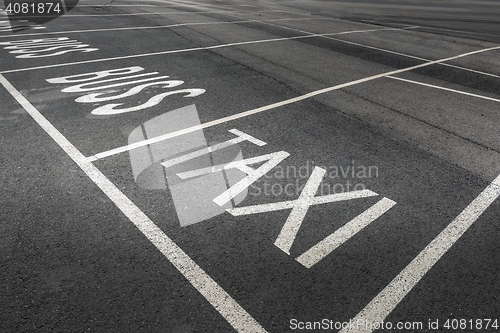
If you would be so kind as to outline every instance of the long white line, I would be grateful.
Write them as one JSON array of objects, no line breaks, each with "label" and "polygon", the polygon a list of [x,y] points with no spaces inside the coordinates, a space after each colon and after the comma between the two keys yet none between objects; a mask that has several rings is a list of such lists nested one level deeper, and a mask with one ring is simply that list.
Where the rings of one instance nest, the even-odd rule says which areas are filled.
[{"label": "long white line", "polygon": [[256,44],[285,41],[333,35],[342,35],[356,33],[376,31],[395,30],[400,30],[397,28],[381,28],[377,29],[361,30],[319,34],[315,34],[303,36],[286,37],[257,40],[224,44],[220,44],[212,46],[173,50],[169,51],[163,51],[116,57],[95,59],[91,60],[58,64],[49,65],[2,71],[0,73],[1,74],[11,73],[42,69],[69,66],[92,63],[128,59],[145,57],[161,55],[183,53],[196,51],[209,50],[229,47]]},{"label": "long white line", "polygon": [[[293,208],[297,200],[289,200],[286,201],[248,206],[232,208],[226,210],[234,216],[238,216],[284,210]],[[344,192],[321,196],[312,198],[311,205],[317,205],[341,201],[377,196],[378,194],[370,190],[358,190],[354,191]]]},{"label": "long white line", "polygon": [[306,267],[309,268],[313,266],[367,226],[394,206],[396,202],[387,198],[383,198],[374,205],[354,218],[346,224],[302,254],[296,260]]},{"label": "long white line", "polygon": [[[383,322],[384,320],[425,275],[439,260],[459,239],[484,212],[500,195],[500,175],[488,186],[428,245],[407,266],[359,313],[351,320],[355,323],[362,320],[373,323]],[[340,333],[369,333],[374,331],[365,326],[361,326],[354,329],[347,328],[340,331]]]},{"label": "long white line", "polygon": [[[107,17],[130,16],[154,15],[166,15],[170,14],[172,15],[195,14],[220,13],[232,12],[231,10],[220,10],[216,11],[184,12],[185,11],[158,12],[133,13],[109,14],[70,14],[61,16],[65,18],[78,17]],[[263,14],[273,12],[286,12],[281,10],[271,10],[264,12],[259,12]],[[260,13],[258,12],[253,12],[249,14]],[[34,16],[37,17],[44,17],[42,16]]]},{"label": "long white line", "polygon": [[147,4],[133,5],[127,4],[127,5],[109,4],[101,5],[97,4],[93,5],[82,5],[78,4],[77,7],[149,7],[158,7],[158,5]]},{"label": "long white line", "polygon": [[321,183],[326,170],[318,167],[315,167],[311,175],[307,181],[298,199],[295,201],[291,211],[278,236],[274,244],[276,246],[286,253],[290,255],[290,250],[298,232],[309,209],[312,204],[315,195]]},{"label": "long white line", "polygon": [[[59,34],[84,33],[102,32],[115,31],[139,30],[156,29],[165,29],[177,27],[188,26],[207,25],[230,24],[253,23],[267,22],[309,20],[317,20],[317,18],[279,18],[281,19],[259,20],[245,20],[228,22],[224,21],[204,22],[180,23],[173,24],[169,25],[153,26],[124,27],[118,28],[89,29],[79,30],[62,31],[48,32],[32,33],[9,35],[4,35],[0,36],[0,38],[24,37],[29,36],[57,35]],[[320,18],[323,20],[335,20],[328,18]]]},{"label": "long white line", "polygon": [[[457,30],[441,28],[426,26],[421,26],[418,28],[428,30],[437,30],[455,32],[467,34],[482,35],[499,37],[499,35],[497,34],[484,33],[467,31],[463,30]],[[371,25],[376,24],[380,24],[380,23],[373,20],[358,20],[361,22],[366,22]],[[428,31],[424,31],[422,32],[426,32]],[[391,23],[394,24],[396,23]]]},{"label": "long white line", "polygon": [[[329,36],[321,36],[321,38],[329,39],[347,44],[353,45],[374,50],[379,51],[386,53],[393,54],[410,58],[423,61],[430,61],[430,59],[415,56],[408,54],[390,50],[364,44],[350,41],[344,40]],[[500,78],[500,75],[493,74],[460,66],[445,63],[441,63],[440,65],[454,68],[479,74],[493,77]],[[262,23],[286,29],[303,33],[308,34],[313,34],[313,33],[299,29],[292,28],[280,25],[262,21]],[[410,28],[415,29],[422,28],[418,26],[407,27],[401,28],[401,30],[406,30]],[[239,18],[238,16],[231,15],[234,17]]]},{"label": "long white line", "polygon": [[[177,11],[153,12],[135,13],[106,14],[67,14],[61,17],[67,18],[74,17],[108,17],[127,16],[131,16],[154,15],[174,15],[195,14],[199,14],[222,13],[231,13],[231,10],[219,10],[217,11],[197,11],[195,12]],[[49,18],[54,16],[25,16],[22,18],[42,18],[46,17]],[[284,12],[280,10],[272,10],[264,12],[254,12],[250,14],[260,13],[281,12]]]},{"label": "long white line", "polygon": [[493,98],[481,95],[466,92],[458,90],[443,87],[429,84],[421,82],[410,80],[392,76],[387,76],[387,78],[406,82],[410,83],[429,87],[438,89],[452,92],[469,96],[479,98],[496,102],[500,102],[500,99]]},{"label": "long white line", "polygon": [[175,137],[231,121],[294,103],[311,98],[315,96],[341,89],[362,83],[389,76],[440,63],[476,54],[493,50],[500,49],[500,45],[495,47],[478,50],[451,57],[440,59],[409,67],[371,76],[330,87],[318,90],[286,100],[239,113],[180,130],[129,145],[124,146],[90,156],[89,159],[93,161],[114,155],[134,149],[152,144]]},{"label": "long white line", "polygon": [[75,147],[13,86],[6,79],[3,75],[0,75],[0,82],[5,88],[30,115],[82,170],[110,199],[146,237],[180,272],[205,298],[238,332],[255,333],[266,333],[265,329],[252,317],[221,287],[201,268],[171,239],[156,225],[124,194]]}]

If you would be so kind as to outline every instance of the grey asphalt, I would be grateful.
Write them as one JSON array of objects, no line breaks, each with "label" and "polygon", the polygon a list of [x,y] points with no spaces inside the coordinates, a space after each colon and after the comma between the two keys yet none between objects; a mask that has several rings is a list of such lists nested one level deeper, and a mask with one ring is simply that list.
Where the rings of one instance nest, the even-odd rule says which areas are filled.
[{"label": "grey asphalt", "polygon": [[[292,329],[291,321],[312,322],[326,318],[341,323],[352,319],[500,174],[500,48],[356,84],[209,127],[202,131],[209,145],[234,138],[233,127],[267,143],[262,148],[247,142],[237,145],[244,159],[285,150],[290,156],[252,186],[238,208],[297,199],[316,165],[328,171],[321,184],[327,188],[356,184],[379,194],[373,197],[310,206],[288,255],[274,245],[291,209],[239,216],[224,212],[182,228],[174,188],[146,189],[134,180],[133,153],[126,152],[93,161],[95,166],[268,332],[329,331]],[[189,105],[195,105],[201,124],[294,98],[321,89],[483,49],[497,47],[500,40],[500,5],[493,1],[410,1],[403,3],[392,1],[148,1],[82,1],[68,14],[44,24],[45,29],[0,33],[0,43],[26,39],[69,37],[98,51],[29,59],[20,58],[0,44],[0,73],[86,157],[127,145],[131,132],[151,120]],[[0,89],[1,163],[0,258],[1,299],[0,328],[2,332],[234,332],[234,328],[114,204],[29,115],[4,86]],[[380,330],[376,332],[497,332],[496,328],[429,329],[427,322],[453,320],[500,320],[499,200],[495,200],[467,231],[389,314],[387,322],[423,322],[423,330]],[[197,97],[167,96],[158,104],[143,110],[107,116],[90,114],[103,102],[78,103],[74,100],[89,92],[62,92],[72,84],[50,83],[47,79],[135,66],[184,83],[175,89],[205,89]],[[308,270],[294,259],[384,197],[397,204]],[[126,100],[126,106],[139,105],[162,90],[158,87],[150,87]],[[351,166],[377,171],[370,175],[333,172]],[[162,26],[167,28],[97,31],[101,29]],[[129,87],[106,90],[107,94],[125,93]],[[151,145],[161,155],[165,145]],[[158,123],[159,130],[176,124]]]}]

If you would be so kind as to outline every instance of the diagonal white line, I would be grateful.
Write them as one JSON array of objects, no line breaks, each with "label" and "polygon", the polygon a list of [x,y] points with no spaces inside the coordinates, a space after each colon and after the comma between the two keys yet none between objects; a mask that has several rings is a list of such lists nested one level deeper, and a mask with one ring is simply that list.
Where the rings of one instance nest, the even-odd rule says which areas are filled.
[{"label": "diagonal white line", "polygon": [[283,251],[288,254],[300,227],[305,217],[320,184],[326,171],[326,170],[315,166],[311,175],[305,185],[298,199],[294,203],[293,207],[274,244]]},{"label": "diagonal white line", "polygon": [[473,97],[479,98],[496,102],[500,102],[500,99],[493,98],[481,95],[466,92],[458,90],[443,87],[424,83],[422,82],[415,81],[401,78],[392,76],[388,76],[387,78],[406,82],[415,84],[429,87],[447,91],[456,93]]},{"label": "diagonal white line", "polygon": [[[378,294],[365,308],[352,319],[353,322],[358,322],[363,320],[370,323],[383,322],[384,320],[425,275],[446,253],[484,212],[500,195],[500,175],[487,187],[428,245]],[[340,331],[340,333],[369,333],[374,331],[365,326],[354,328],[347,328]]]},{"label": "diagonal white line", "polygon": [[315,96],[352,86],[385,77],[421,68],[468,56],[493,50],[500,49],[500,46],[478,50],[450,57],[432,61],[425,62],[425,63],[401,69],[391,71],[375,75],[326,88],[318,90],[286,100],[257,108],[225,117],[202,124],[183,129],[129,145],[120,147],[90,156],[89,159],[93,161],[118,154],[127,151],[152,144],[165,140],[224,123],[287,105],[311,98]]},{"label": "diagonal white line", "polygon": [[0,73],[1,74],[22,72],[26,71],[50,68],[55,68],[78,65],[82,64],[95,63],[119,60],[138,58],[161,55],[184,53],[198,51],[210,50],[222,48],[247,45],[294,40],[333,35],[340,35],[363,32],[373,31],[396,30],[400,30],[396,28],[378,28],[380,29],[362,30],[330,33],[318,34],[311,34],[303,36],[299,36],[276,38],[239,42],[202,47],[198,47],[166,51],[162,51],[147,53],[115,57],[95,59],[83,61],[65,63],[32,67],[2,71]]},{"label": "diagonal white line", "polygon": [[[250,206],[240,207],[226,210],[234,216],[238,216],[245,215],[261,213],[266,212],[283,210],[293,208],[296,200],[290,200],[281,202],[265,204]],[[379,195],[371,190],[361,190],[357,191],[353,191],[322,196],[312,198],[312,205],[316,205],[349,200],[368,197]]]},{"label": "diagonal white line", "polygon": [[171,239],[155,224],[124,194],[75,147],[14,87],[6,80],[4,76],[0,74],[0,82],[17,101],[45,131],[66,153],[81,169],[110,199],[122,212],[146,237],[179,271],[205,298],[238,332],[255,333],[266,333],[265,329],[252,317],[221,287],[200,267]]},{"label": "diagonal white line", "polygon": [[306,267],[310,268],[348,240],[383,214],[396,204],[396,202],[387,198],[383,198],[378,202],[367,210],[357,216],[332,234],[321,241],[297,258],[296,260]]}]

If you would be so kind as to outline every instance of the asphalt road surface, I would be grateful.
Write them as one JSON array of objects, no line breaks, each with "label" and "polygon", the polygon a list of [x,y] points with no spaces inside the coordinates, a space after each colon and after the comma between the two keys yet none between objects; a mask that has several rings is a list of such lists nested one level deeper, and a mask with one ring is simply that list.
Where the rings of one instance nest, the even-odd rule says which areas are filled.
[{"label": "asphalt road surface", "polygon": [[152,332],[175,333],[210,332],[500,332],[500,218],[500,4],[496,1],[233,1],[83,0],[65,14],[39,25],[40,20],[25,21],[7,15],[7,4],[0,12],[0,123],[1,129],[0,332]]}]

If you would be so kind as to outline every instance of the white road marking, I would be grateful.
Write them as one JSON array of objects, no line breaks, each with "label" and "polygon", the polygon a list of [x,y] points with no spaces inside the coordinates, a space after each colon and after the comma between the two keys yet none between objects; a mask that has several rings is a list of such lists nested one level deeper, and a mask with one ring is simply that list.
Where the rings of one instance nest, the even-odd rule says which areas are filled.
[{"label": "white road marking", "polygon": [[199,47],[166,51],[162,51],[124,56],[105,58],[74,62],[49,65],[2,71],[0,73],[1,74],[20,72],[40,69],[53,68],[100,62],[128,59],[146,57],[159,55],[183,53],[196,51],[209,50],[236,46],[256,44],[285,41],[333,35],[341,35],[355,33],[376,31],[395,30],[400,30],[397,28],[378,28],[380,29],[360,30],[320,34],[313,34],[304,36],[300,36],[277,38],[239,42],[209,46],[205,47]]},{"label": "white road marking", "polygon": [[[295,200],[281,202],[234,208],[227,211],[234,216],[238,216],[262,213],[274,211],[284,210],[294,208]],[[354,191],[321,196],[319,197],[314,197],[311,202],[311,205],[316,205],[329,203],[349,200],[369,197],[373,196],[377,196],[378,194],[370,190],[358,190]]]},{"label": "white road marking", "polygon": [[[154,95],[142,104],[123,108],[116,108],[127,104],[126,100],[121,100],[139,93],[148,87],[157,86],[161,89],[168,89],[182,85],[185,82],[178,80],[163,81],[170,76],[159,76],[136,80],[130,80],[159,74],[158,72],[154,72],[123,76],[124,75],[143,71],[144,68],[137,66],[132,67],[122,68],[106,71],[101,71],[54,78],[46,79],[47,82],[55,84],[68,83],[79,83],[60,90],[63,92],[81,92],[86,93],[90,91],[99,91],[96,93],[91,93],[78,97],[75,101],[81,103],[96,103],[110,101],[118,101],[124,103],[112,103],[99,106],[90,112],[91,114],[98,115],[109,115],[120,114],[142,110],[155,106],[162,102],[166,97],[183,93],[183,97],[195,97],[205,93],[205,90],[200,88],[172,90]],[[102,90],[131,85],[144,82],[149,82],[129,88],[126,92],[109,96],[109,91]],[[108,76],[117,76],[118,74],[120,77],[102,80]],[[118,92],[116,90],[111,93]]]},{"label": "white road marking", "polygon": [[66,5],[65,0],[61,0],[61,2],[63,9],[65,15],[67,13],[67,9]]},{"label": "white road marking", "polygon": [[30,115],[82,170],[110,199],[148,239],[179,271],[228,322],[236,331],[250,333],[259,332],[263,333],[267,331],[252,317],[221,287],[205,272],[172,240],[156,225],[124,194],[75,147],[14,87],[10,83],[4,76],[0,74],[0,82],[5,88]]},{"label": "white road marking", "polygon": [[[290,155],[288,152],[282,151],[277,152],[255,157],[237,161],[226,164],[223,168],[227,170],[232,168],[236,168],[248,174],[246,177],[239,181],[214,199],[212,201],[221,206],[223,206],[229,202],[246,189],[257,180],[261,178]],[[267,161],[256,169],[249,168],[248,164],[258,163],[263,161]]]},{"label": "white road marking", "polygon": [[[428,30],[435,30],[446,31],[462,33],[467,34],[481,35],[498,37],[498,34],[485,33],[475,32],[460,30],[447,29],[434,27],[426,26],[421,26],[417,28]],[[365,22],[372,25],[374,24],[378,24],[380,23],[373,20],[360,20],[360,22]],[[396,23],[390,23],[393,24],[398,24]],[[474,19],[477,20],[477,18]],[[427,31],[422,31],[425,32]]]},{"label": "white road marking", "polygon": [[318,90],[286,100],[236,114],[211,121],[206,123],[156,137],[129,145],[120,147],[90,156],[89,159],[93,161],[118,154],[126,151],[158,142],[206,128],[207,128],[262,112],[270,110],[311,98],[315,96],[330,92],[377,79],[389,76],[440,63],[488,51],[500,49],[500,45],[495,47],[478,50],[450,57],[432,61],[417,65],[380,74],[375,75],[326,88]]},{"label": "white road marking", "polygon": [[[16,58],[38,58],[55,56],[65,54],[71,52],[81,52],[86,53],[95,51],[99,48],[88,48],[89,44],[83,44],[82,42],[75,40],[70,40],[66,37],[62,37],[58,38],[37,39],[25,40],[18,40],[14,41],[0,42],[0,45],[8,45],[3,49],[9,50],[8,52],[12,54],[21,54],[16,56]],[[44,53],[60,49],[66,49],[66,50],[48,53]]]},{"label": "white road marking", "polygon": [[77,7],[158,7],[158,5],[146,4],[135,5],[127,4],[125,5],[115,4],[107,3],[109,4],[99,5],[101,4],[89,5],[82,5],[78,4]]},{"label": "white road marking", "polygon": [[[252,23],[266,22],[289,21],[317,20],[318,18],[279,18],[281,19],[261,20],[246,20],[227,22],[221,22],[217,21],[213,22],[204,22],[182,23],[178,23],[169,25],[155,26],[145,26],[129,27],[113,28],[91,29],[82,30],[60,31],[50,32],[32,33],[24,34],[8,35],[4,35],[0,36],[0,38],[7,38],[29,36],[57,35],[60,34],[83,33],[105,32],[112,31],[142,30],[155,29],[166,29],[170,28],[187,26],[206,25],[231,24]],[[331,18],[319,18],[322,20],[336,20]]]},{"label": "white road marking", "polygon": [[[456,32],[466,34],[472,35],[476,35],[491,36],[498,37],[498,34],[484,33],[479,32],[475,32],[459,30],[447,29],[434,27],[426,26],[424,27],[420,27],[423,29],[435,30],[444,31]],[[477,20],[477,18],[472,18],[475,20]]]},{"label": "white road marking", "polygon": [[324,239],[296,259],[296,260],[306,267],[310,268],[332,252],[375,220],[386,212],[396,204],[396,202],[387,198],[383,198],[378,202],[367,210],[357,216],[349,222],[329,236]]},{"label": "white road marking", "polygon": [[298,199],[295,201],[292,209],[276,240],[274,244],[276,246],[286,253],[290,255],[290,250],[293,243],[310,206],[312,205],[314,197],[321,183],[326,170],[315,166],[311,175],[307,181]]},{"label": "white road marking", "polygon": [[[383,322],[384,320],[425,275],[446,253],[485,211],[500,195],[500,175],[494,179],[492,183],[481,192],[458,216],[411,261],[365,308],[352,319],[354,323],[362,320],[373,323],[379,322]],[[374,332],[367,327],[352,329],[347,328],[340,331],[340,333],[365,333]]]},{"label": "white road marking", "polygon": [[493,98],[481,95],[466,92],[448,88],[443,87],[429,84],[421,82],[410,80],[392,76],[387,76],[387,78],[406,82],[410,83],[429,87],[438,89],[452,92],[465,95],[483,99],[492,101],[496,102],[500,102],[500,99]]},{"label": "white road marking", "polygon": [[[74,17],[107,17],[130,16],[154,15],[164,15],[168,14],[172,15],[173,14],[177,15],[188,14],[198,14],[221,13],[231,13],[231,10],[221,10],[217,11],[211,11],[189,12],[176,11],[166,12],[155,12],[135,13],[131,13],[109,14],[68,14],[61,17],[67,18]],[[261,13],[282,12],[287,12],[282,10],[271,10],[264,12],[260,12]],[[259,12],[252,12],[251,14],[259,13]]]},{"label": "white road marking", "polygon": [[[403,53],[381,48],[359,43],[344,40],[336,38],[329,36],[321,36],[321,38],[329,39],[348,44],[366,48],[375,50],[391,54],[393,54],[410,58],[423,61],[431,61],[430,59],[424,58]],[[454,68],[479,74],[493,77],[500,78],[500,75],[496,75],[494,74],[476,70],[460,66],[444,63],[440,63],[440,65]],[[290,30],[309,34],[313,34],[313,33],[298,29],[283,26],[262,21],[262,23]],[[410,28],[415,29],[421,27],[417,26],[413,26],[409,27],[405,27],[400,30],[406,30]]]},{"label": "white road marking", "polygon": [[[377,193],[367,190],[355,191],[315,197],[315,195],[327,170],[319,167],[315,167],[311,175],[307,181],[298,199],[292,201],[288,201],[252,206],[234,208],[226,210],[234,216],[238,216],[273,211],[287,209],[291,208],[291,211],[278,236],[274,244],[284,252],[290,255],[290,250],[293,243],[310,206],[318,204],[356,199],[377,195]],[[345,241],[357,232],[363,228],[357,224],[368,224],[385,212],[377,208],[373,209],[369,209],[363,214],[359,220],[351,221],[351,225],[356,223],[356,226],[349,227],[349,229],[354,229],[358,226],[358,230],[344,240]],[[318,254],[313,251],[313,259],[321,260]],[[324,249],[326,245],[320,245],[318,249]],[[391,200],[387,199],[394,205],[396,203]],[[381,211],[378,216],[379,210]]]},{"label": "white road marking", "polygon": [[[237,137],[224,142],[189,153],[169,160],[167,160],[161,163],[165,168],[169,168],[173,166],[213,152],[217,151],[242,142],[247,141],[251,142],[258,146],[262,146],[266,145],[266,143],[254,137],[236,129],[233,129],[228,131],[238,136]],[[210,172],[215,172],[214,170]]]}]

